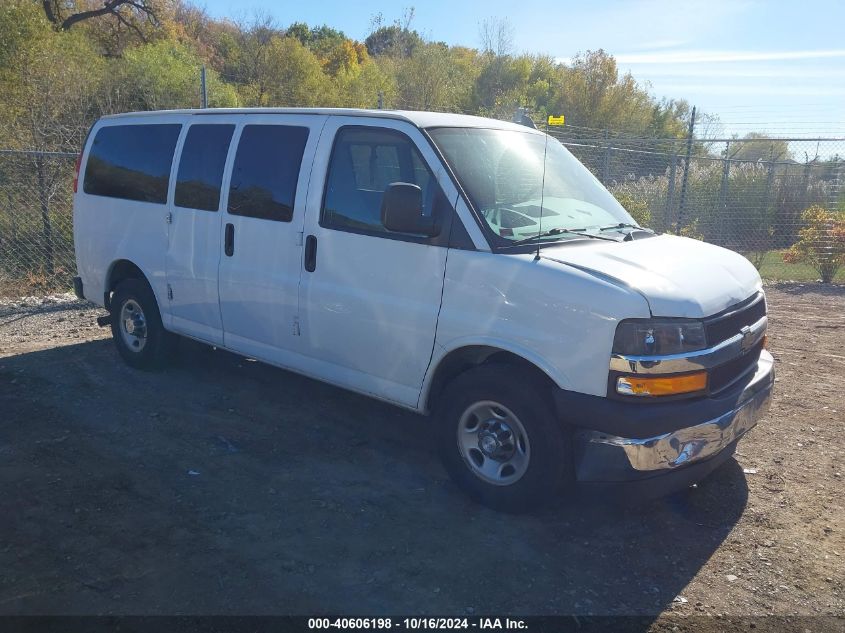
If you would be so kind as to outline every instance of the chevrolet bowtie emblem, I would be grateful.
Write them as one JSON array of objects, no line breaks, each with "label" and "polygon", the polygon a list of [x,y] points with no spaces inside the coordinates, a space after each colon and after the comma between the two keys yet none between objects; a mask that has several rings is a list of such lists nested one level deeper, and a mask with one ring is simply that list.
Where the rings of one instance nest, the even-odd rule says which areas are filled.
[{"label": "chevrolet bowtie emblem", "polygon": [[742,335],[741,344],[741,351],[744,352],[751,348],[754,342],[755,335],[750,326],[745,326],[739,331]]}]

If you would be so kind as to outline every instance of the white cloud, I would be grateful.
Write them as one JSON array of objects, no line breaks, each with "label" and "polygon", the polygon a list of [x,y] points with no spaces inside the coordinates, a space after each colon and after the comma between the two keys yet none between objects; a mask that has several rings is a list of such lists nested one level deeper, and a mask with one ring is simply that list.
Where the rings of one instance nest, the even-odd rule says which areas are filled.
[{"label": "white cloud", "polygon": [[845,68],[831,68],[827,66],[808,68],[803,65],[763,65],[750,63],[744,64],[739,63],[734,65],[726,66],[719,64],[706,66],[686,65],[675,66],[667,64],[644,65],[636,69],[636,74],[653,78],[677,77],[684,78],[709,78],[722,80],[735,79],[791,79],[804,81],[816,79],[822,79],[828,82],[834,80],[845,79]]},{"label": "white cloud", "polygon": [[641,64],[688,64],[775,61],[784,61],[820,59],[845,58],[845,49],[831,49],[827,50],[779,51],[723,51],[693,50],[669,51],[665,50],[636,53],[620,54],[615,56],[618,63],[626,65]]},{"label": "white cloud", "polygon": [[731,83],[727,84],[711,83],[695,83],[673,82],[669,81],[660,85],[661,91],[668,94],[681,95],[688,95],[692,93],[716,95],[745,95],[778,97],[789,96],[822,97],[845,96],[845,86],[810,85],[800,86],[784,86],[779,84],[759,85],[761,84],[749,85]]}]

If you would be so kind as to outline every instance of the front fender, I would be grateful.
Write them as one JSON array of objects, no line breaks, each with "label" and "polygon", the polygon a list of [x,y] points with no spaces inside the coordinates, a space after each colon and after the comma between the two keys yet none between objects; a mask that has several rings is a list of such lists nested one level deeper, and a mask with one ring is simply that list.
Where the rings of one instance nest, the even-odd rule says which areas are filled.
[{"label": "front fender", "polygon": [[447,345],[436,344],[430,364],[423,383],[419,403],[419,409],[425,409],[430,396],[433,383],[438,369],[443,361],[452,353],[462,349],[477,347],[491,348],[497,352],[505,352],[515,355],[532,364],[545,374],[561,389],[569,389],[571,383],[565,373],[535,351],[506,340],[492,336],[466,336],[451,340]]}]

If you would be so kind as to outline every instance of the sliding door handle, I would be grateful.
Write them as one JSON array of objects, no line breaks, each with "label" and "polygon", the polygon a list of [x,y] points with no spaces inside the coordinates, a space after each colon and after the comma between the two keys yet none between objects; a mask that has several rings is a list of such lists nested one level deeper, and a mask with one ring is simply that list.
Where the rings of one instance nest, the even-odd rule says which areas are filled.
[{"label": "sliding door handle", "polygon": [[234,225],[228,222],[225,227],[224,250],[226,256],[232,256],[234,251]]},{"label": "sliding door handle", "polygon": [[317,243],[317,238],[313,235],[308,235],[305,242],[304,265],[306,271],[311,272],[315,271],[316,265]]}]

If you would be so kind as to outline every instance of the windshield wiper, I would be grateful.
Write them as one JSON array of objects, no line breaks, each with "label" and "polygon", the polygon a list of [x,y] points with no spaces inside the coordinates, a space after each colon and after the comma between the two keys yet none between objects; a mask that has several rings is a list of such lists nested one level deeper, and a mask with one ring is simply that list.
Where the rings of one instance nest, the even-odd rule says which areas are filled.
[{"label": "windshield wiper", "polygon": [[577,229],[553,228],[549,230],[520,240],[512,242],[511,245],[518,245],[527,243],[544,237],[562,234],[570,234],[595,239],[618,242],[619,240],[609,237],[586,233],[586,229]]},{"label": "windshield wiper", "polygon": [[618,223],[616,224],[608,225],[599,227],[598,231],[603,231],[617,229],[631,228],[641,230],[648,230],[635,224],[625,223]]}]

